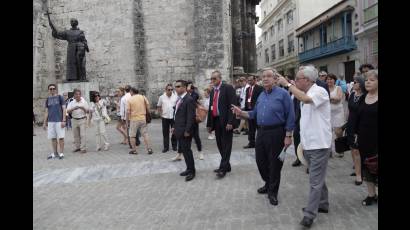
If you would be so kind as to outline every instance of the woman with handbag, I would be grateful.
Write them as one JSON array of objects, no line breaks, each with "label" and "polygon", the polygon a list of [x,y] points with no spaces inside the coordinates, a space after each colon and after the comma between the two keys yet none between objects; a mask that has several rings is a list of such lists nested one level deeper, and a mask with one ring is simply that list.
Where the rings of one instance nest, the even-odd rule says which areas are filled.
[{"label": "woman with handbag", "polygon": [[368,189],[368,196],[362,201],[362,205],[367,206],[377,202],[378,198],[377,197],[375,186],[377,184],[378,170],[378,69],[374,70],[371,70],[364,74],[365,78],[365,87],[368,92],[359,107],[355,127],[355,132],[358,136],[357,141],[361,157],[362,167],[362,174]]},{"label": "woman with handbag", "polygon": [[[329,90],[330,94],[331,116],[331,123],[333,132],[332,135],[332,152],[335,152],[334,140],[337,138],[342,137],[344,131],[340,128],[345,124],[345,118],[344,114],[343,103],[344,95],[341,87],[334,84],[337,80],[337,78],[334,74],[330,73],[327,76],[326,80]],[[343,153],[339,153],[338,157],[343,157]]]},{"label": "woman with handbag", "polygon": [[[104,151],[107,151],[109,148],[109,144],[107,140],[105,124],[109,123],[110,119],[107,113],[106,105],[105,101],[101,99],[101,97],[98,92],[94,95],[94,99],[91,103],[90,110],[90,121],[92,120],[96,126],[96,151],[100,151],[103,147]],[[104,144],[104,146],[101,146],[101,139]]]},{"label": "woman with handbag", "polygon": [[362,185],[361,164],[360,153],[358,149],[357,141],[353,132],[354,118],[357,113],[359,105],[361,104],[365,97],[365,92],[366,93],[364,77],[357,74],[354,78],[353,86],[348,102],[348,106],[349,112],[346,132],[347,134],[347,138],[348,144],[351,150],[353,163],[354,163],[354,168],[355,172],[350,175],[352,176],[356,176],[355,185]]}]

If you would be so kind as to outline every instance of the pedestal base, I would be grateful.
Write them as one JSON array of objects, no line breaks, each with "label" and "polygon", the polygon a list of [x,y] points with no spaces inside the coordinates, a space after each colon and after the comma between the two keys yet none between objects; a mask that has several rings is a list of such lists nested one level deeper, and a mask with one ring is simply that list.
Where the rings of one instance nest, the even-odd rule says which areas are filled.
[{"label": "pedestal base", "polygon": [[74,82],[71,81],[60,83],[57,85],[59,94],[61,95],[65,92],[73,92],[74,89],[78,89],[81,90],[82,96],[87,102],[90,102],[90,92],[93,91],[99,91],[99,83],[92,82],[78,81]]}]

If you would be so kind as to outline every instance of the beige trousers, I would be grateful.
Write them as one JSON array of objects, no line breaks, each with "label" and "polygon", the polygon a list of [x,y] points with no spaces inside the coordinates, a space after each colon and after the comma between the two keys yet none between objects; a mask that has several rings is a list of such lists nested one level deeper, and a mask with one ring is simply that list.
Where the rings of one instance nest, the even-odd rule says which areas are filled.
[{"label": "beige trousers", "polygon": [[[109,144],[107,140],[106,133],[105,123],[104,120],[100,119],[101,120],[95,120],[94,123],[96,126],[96,147],[98,148],[102,148],[107,145]],[[105,146],[101,146],[101,139],[104,145]]]},{"label": "beige trousers", "polygon": [[87,119],[85,118],[80,120],[72,119],[72,128],[74,140],[75,148],[78,149],[82,150],[86,150],[86,138],[85,134],[86,128],[86,123]]}]

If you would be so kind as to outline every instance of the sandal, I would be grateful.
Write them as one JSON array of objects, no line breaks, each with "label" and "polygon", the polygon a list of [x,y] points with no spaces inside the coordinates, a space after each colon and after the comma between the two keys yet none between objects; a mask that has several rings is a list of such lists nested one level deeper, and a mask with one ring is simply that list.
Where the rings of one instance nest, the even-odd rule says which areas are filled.
[{"label": "sandal", "polygon": [[150,155],[153,154],[153,151],[150,147],[148,150],[148,154]]},{"label": "sandal", "polygon": [[372,197],[369,197],[371,196],[366,197],[366,199],[362,201],[362,205],[364,206],[368,206],[374,204],[372,203],[377,203],[378,199],[376,195]]},{"label": "sandal", "polygon": [[132,154],[137,155],[139,153],[136,151],[130,151],[129,154]]}]

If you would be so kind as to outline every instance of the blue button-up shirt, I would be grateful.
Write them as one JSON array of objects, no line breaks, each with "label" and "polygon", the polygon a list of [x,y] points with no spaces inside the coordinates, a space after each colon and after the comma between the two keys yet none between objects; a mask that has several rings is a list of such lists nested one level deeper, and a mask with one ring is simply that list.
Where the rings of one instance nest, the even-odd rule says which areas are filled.
[{"label": "blue button-up shirt", "polygon": [[262,126],[268,126],[275,125],[284,124],[286,131],[292,131],[295,127],[295,115],[294,111],[293,102],[288,92],[281,88],[277,87],[273,87],[272,91],[268,92],[265,90],[260,94],[258,98],[255,106],[253,110],[248,112],[249,116],[249,119],[257,119],[257,125]]}]

